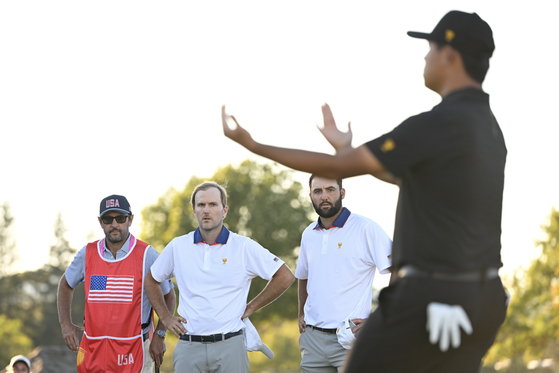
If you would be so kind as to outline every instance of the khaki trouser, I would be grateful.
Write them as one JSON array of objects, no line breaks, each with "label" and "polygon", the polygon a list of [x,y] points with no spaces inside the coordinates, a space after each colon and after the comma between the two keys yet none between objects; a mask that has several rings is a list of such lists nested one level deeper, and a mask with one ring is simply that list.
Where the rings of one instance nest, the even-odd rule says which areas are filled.
[{"label": "khaki trouser", "polygon": [[223,341],[210,343],[194,342],[179,340],[173,354],[173,361],[175,373],[204,373],[208,372],[217,373],[249,373],[249,363],[243,335],[239,335]]},{"label": "khaki trouser", "polygon": [[316,330],[308,326],[299,339],[299,345],[302,357],[300,366],[304,373],[334,373],[341,372],[344,361],[348,350],[344,349],[338,342],[336,334],[331,334]]},{"label": "khaki trouser", "polygon": [[155,364],[151,356],[149,351],[150,345],[150,340],[146,339],[143,344],[144,350],[144,366],[142,372],[143,373],[153,373]]}]

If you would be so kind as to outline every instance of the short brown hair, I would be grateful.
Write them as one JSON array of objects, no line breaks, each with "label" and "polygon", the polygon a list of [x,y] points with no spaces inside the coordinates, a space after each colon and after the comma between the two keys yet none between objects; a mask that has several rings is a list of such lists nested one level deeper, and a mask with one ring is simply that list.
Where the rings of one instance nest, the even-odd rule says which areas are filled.
[{"label": "short brown hair", "polygon": [[220,191],[221,199],[221,200],[223,207],[227,206],[227,193],[224,187],[213,181],[207,181],[195,187],[191,197],[191,204],[194,209],[195,207],[195,197],[198,192],[207,190],[210,188],[216,188]]},{"label": "short brown hair", "polygon": [[[309,188],[312,189],[312,182],[314,178],[318,176],[319,175],[311,174],[310,178],[309,179]],[[342,179],[335,179],[338,185],[340,190],[342,189]]]}]

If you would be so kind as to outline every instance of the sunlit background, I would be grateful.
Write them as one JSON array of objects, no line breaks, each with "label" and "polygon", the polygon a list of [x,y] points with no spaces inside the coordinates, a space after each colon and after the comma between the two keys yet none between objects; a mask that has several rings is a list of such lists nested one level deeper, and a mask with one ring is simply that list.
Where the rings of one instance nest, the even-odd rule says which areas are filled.
[{"label": "sunlit background", "polygon": [[[61,212],[71,246],[79,248],[102,233],[97,222],[100,199],[112,193],[127,195],[136,215],[132,232],[139,233],[140,209],[154,203],[170,187],[182,189],[191,176],[210,176],[219,167],[249,158],[266,163],[221,135],[220,110],[222,103],[262,143],[332,152],[314,124],[321,120],[320,105],[328,101],[339,124],[352,123],[355,146],[387,132],[409,116],[431,109],[441,98],[424,88],[422,74],[428,42],[407,37],[407,30],[430,32],[445,13],[454,9],[478,13],[493,29],[496,47],[484,88],[491,96],[491,106],[503,130],[508,149],[502,228],[503,274],[528,264],[537,252],[534,244],[553,206],[559,205],[556,159],[559,122],[557,112],[559,77],[557,1],[405,1],[214,1],[137,1],[0,1],[0,203],[7,201],[15,218],[15,236],[20,259],[11,270],[15,272],[39,268],[47,261],[49,245],[54,241],[54,221]],[[398,188],[366,176],[346,180],[345,206],[378,222],[388,233],[392,234]],[[298,172],[295,178],[305,184],[308,176]]]}]

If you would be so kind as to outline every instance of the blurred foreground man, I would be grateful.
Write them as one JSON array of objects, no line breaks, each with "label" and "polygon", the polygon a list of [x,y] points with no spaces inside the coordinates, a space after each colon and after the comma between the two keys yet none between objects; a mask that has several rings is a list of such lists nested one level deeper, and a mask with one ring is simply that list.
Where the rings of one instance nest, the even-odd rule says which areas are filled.
[{"label": "blurred foreground man", "polygon": [[[173,239],[165,248],[146,278],[146,291],[160,319],[166,327],[180,338],[173,354],[174,371],[178,373],[202,372],[213,373],[248,373],[249,367],[247,348],[243,331],[250,315],[279,297],[296,279],[284,262],[254,241],[229,231],[222,223],[228,211],[226,189],[214,182],[205,182],[195,187],[191,199],[192,208],[199,225],[195,231]],[[165,306],[159,284],[174,276],[179,290],[178,317],[173,316]],[[247,298],[252,278],[257,276],[269,281],[263,291],[247,304]]]},{"label": "blurred foreground man", "polygon": [[[88,244],[78,252],[60,281],[58,291],[58,305],[59,319],[66,345],[73,351],[78,352],[77,363],[78,372],[94,373],[99,372],[153,372],[154,362],[158,368],[162,362],[165,349],[164,339],[166,334],[163,324],[159,322],[150,344],[150,328],[152,324],[152,309],[143,288],[144,276],[158,257],[157,251],[148,244],[137,239],[129,232],[134,216],[126,197],[119,195],[111,195],[101,201],[98,220],[105,234],[105,238]],[[71,321],[71,307],[74,288],[84,281],[86,296],[85,319],[84,328],[79,327]],[[165,297],[165,307],[174,311],[176,301],[172,283],[167,281],[161,284],[161,290]],[[85,331],[80,344],[78,335],[79,331]]]},{"label": "blurred foreground man", "polygon": [[393,265],[399,278],[380,293],[378,308],[365,324],[350,355],[346,372],[417,372],[477,372],[480,368],[481,359],[492,344],[506,313],[506,296],[498,274],[501,265],[500,250],[501,219],[506,149],[501,130],[490,108],[488,95],[481,89],[494,48],[492,29],[477,14],[452,11],[445,15],[431,33],[408,32],[410,36],[428,40],[430,49],[425,58],[424,80],[426,86],[443,97],[441,103],[431,110],[409,118],[392,131],[357,148],[351,147],[352,131],[344,133],[338,130],[329,107],[323,106],[324,123],[323,134],[338,152],[335,156],[292,149],[279,148],[258,143],[241,126],[231,130],[227,122],[232,118],[222,109],[224,134],[253,152],[298,170],[337,179],[367,174],[400,186],[393,245]]}]

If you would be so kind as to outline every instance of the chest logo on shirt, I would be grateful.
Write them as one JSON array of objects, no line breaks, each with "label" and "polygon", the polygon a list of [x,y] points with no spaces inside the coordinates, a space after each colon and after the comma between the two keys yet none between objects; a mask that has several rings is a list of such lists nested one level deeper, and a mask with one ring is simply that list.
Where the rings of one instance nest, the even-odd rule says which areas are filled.
[{"label": "chest logo on shirt", "polygon": [[381,151],[384,153],[385,153],[394,149],[396,146],[395,142],[391,138],[387,138],[381,147]]},{"label": "chest logo on shirt", "polygon": [[223,258],[222,260],[224,265],[226,264],[227,260],[227,258]]},{"label": "chest logo on shirt", "polygon": [[338,243],[338,249],[341,249],[342,245],[342,243]]}]

